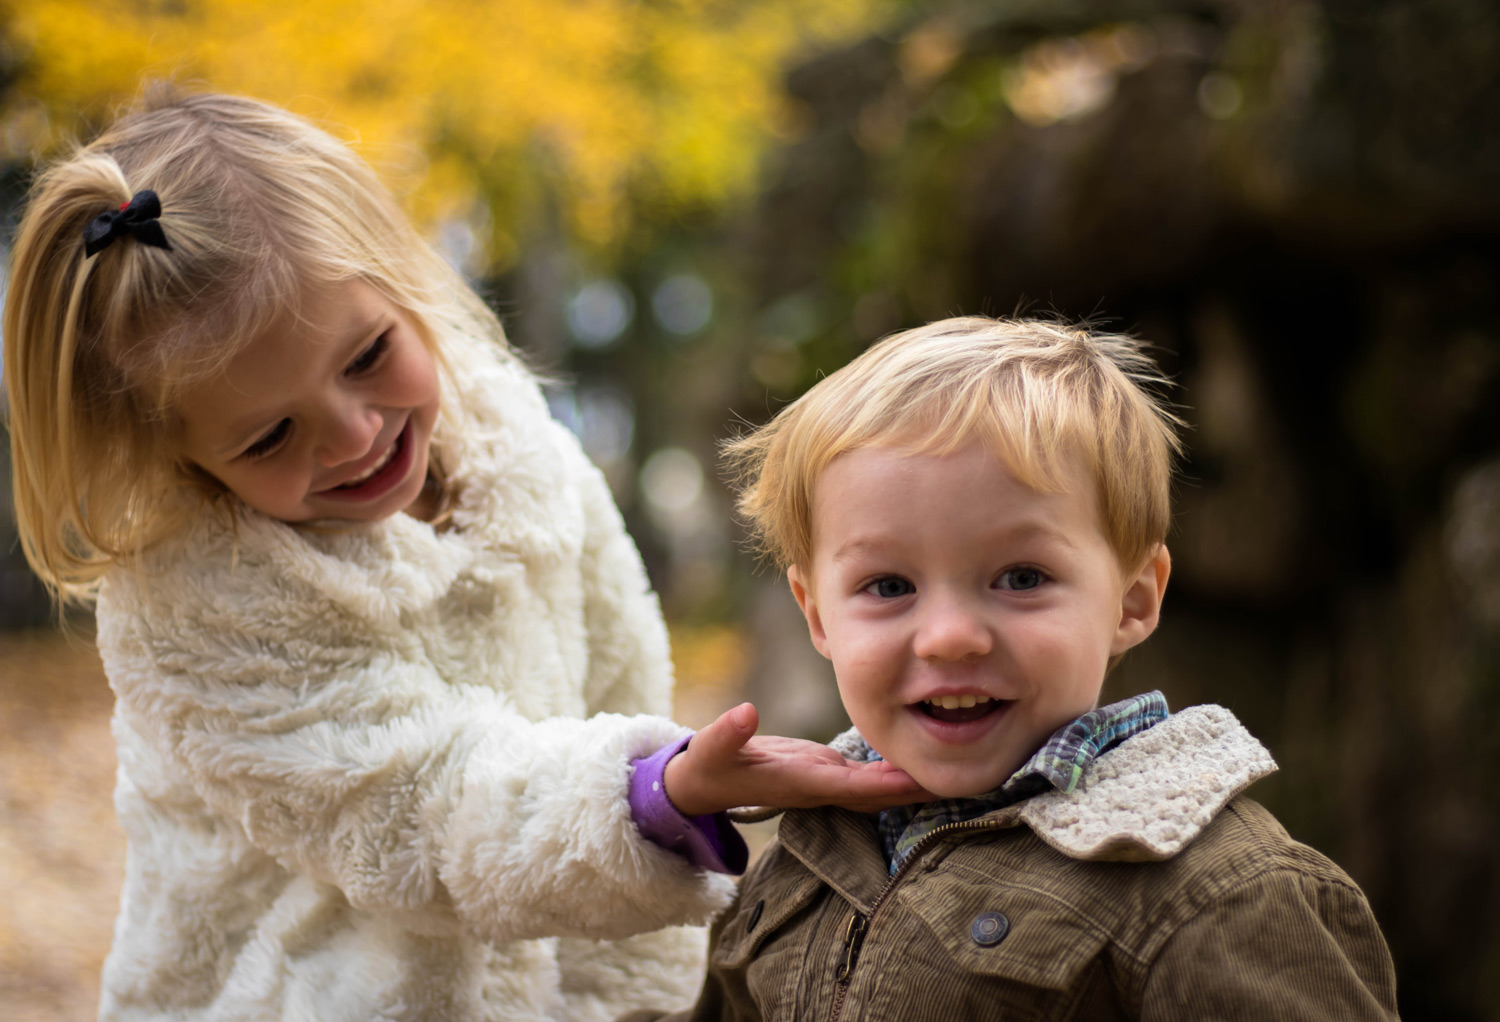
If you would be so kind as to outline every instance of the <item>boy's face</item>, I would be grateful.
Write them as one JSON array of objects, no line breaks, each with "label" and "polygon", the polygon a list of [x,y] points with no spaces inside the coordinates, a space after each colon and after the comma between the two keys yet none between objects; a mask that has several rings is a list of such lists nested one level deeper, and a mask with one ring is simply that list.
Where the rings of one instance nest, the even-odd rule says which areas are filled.
[{"label": "boy's face", "polygon": [[813,642],[833,663],[843,703],[852,721],[874,749],[939,797],[972,796],[1001,786],[1056,729],[1095,707],[1109,659],[1143,640],[1154,628],[1170,565],[1164,546],[1136,574],[1124,574],[1100,526],[1093,483],[1077,465],[1065,475],[1066,491],[1048,495],[1025,487],[989,449],[977,443],[941,457],[898,447],[863,448],[839,455],[817,479],[812,511],[813,563],[789,570],[792,589],[808,621]]}]

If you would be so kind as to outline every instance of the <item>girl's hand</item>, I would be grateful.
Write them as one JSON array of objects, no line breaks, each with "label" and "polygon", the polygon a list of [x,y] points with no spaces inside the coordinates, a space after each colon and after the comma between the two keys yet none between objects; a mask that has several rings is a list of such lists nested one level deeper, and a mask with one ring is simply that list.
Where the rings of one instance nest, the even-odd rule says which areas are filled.
[{"label": "girl's hand", "polygon": [[695,735],[685,750],[670,760],[662,776],[668,799],[685,816],[699,816],[742,806],[808,807],[832,804],[863,813],[899,805],[933,798],[903,771],[886,762],[861,763],[847,760],[824,744],[777,736],[754,737],[759,717],[752,703],[745,703],[730,710]]}]

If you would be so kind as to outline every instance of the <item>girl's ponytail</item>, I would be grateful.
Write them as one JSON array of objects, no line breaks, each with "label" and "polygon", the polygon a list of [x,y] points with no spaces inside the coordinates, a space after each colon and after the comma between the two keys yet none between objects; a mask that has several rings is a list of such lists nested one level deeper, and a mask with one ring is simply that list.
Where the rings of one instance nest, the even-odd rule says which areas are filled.
[{"label": "girl's ponytail", "polygon": [[123,554],[122,537],[110,524],[130,517],[129,509],[118,507],[122,494],[120,473],[140,471],[140,431],[122,420],[135,413],[136,396],[112,376],[96,325],[138,305],[147,261],[161,257],[144,246],[125,244],[94,257],[85,257],[84,230],[103,211],[116,209],[131,198],[130,183],[116,161],[105,154],[81,153],[41,174],[15,239],[3,322],[4,358],[17,526],[24,552],[42,580],[62,599],[86,597],[103,565]]}]

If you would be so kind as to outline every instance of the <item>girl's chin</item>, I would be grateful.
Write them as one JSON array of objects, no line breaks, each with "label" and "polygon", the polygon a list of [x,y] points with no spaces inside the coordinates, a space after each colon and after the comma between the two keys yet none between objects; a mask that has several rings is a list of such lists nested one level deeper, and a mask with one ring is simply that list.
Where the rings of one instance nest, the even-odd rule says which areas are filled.
[{"label": "girl's chin", "polygon": [[418,476],[411,483],[392,490],[378,500],[362,503],[339,502],[311,499],[294,515],[279,514],[273,509],[260,508],[271,516],[289,524],[332,523],[341,522],[373,524],[403,512],[422,517],[418,512],[424,507],[423,492],[424,477]]}]

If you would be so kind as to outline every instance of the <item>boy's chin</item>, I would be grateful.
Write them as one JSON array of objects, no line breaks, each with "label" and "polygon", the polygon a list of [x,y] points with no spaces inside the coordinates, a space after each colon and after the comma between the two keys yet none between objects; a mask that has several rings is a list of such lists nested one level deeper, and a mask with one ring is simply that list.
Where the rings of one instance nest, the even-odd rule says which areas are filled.
[{"label": "boy's chin", "polygon": [[922,787],[936,797],[945,799],[977,797],[1000,787],[1010,775],[1010,771],[999,772],[991,768],[957,768],[949,766],[934,767],[918,765],[915,769],[911,767],[903,767]]}]

